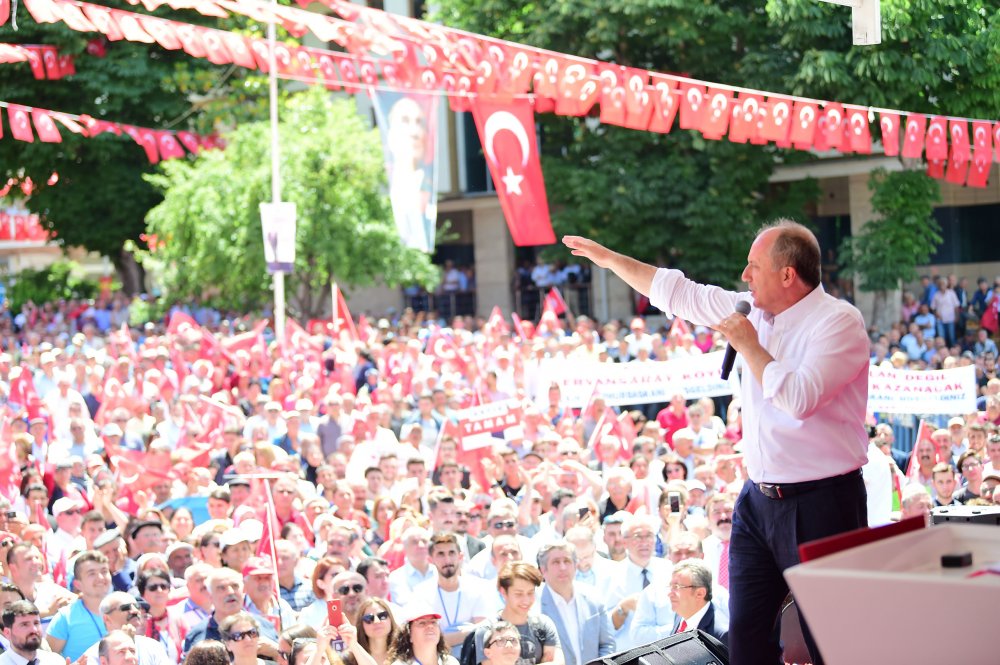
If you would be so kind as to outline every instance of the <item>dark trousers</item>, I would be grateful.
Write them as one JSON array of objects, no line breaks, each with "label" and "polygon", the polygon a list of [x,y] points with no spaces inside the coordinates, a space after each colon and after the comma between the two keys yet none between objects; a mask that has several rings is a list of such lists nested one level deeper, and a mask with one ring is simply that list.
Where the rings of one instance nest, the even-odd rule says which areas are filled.
[{"label": "dark trousers", "polygon": [[[730,665],[774,665],[783,663],[779,638],[779,612],[788,590],[783,574],[784,570],[799,563],[798,545],[827,536],[867,526],[866,488],[859,473],[856,477],[785,499],[769,499],[751,482],[747,481],[736,502],[729,557],[730,601],[730,626],[729,635]],[[815,665],[822,665],[822,660],[803,617],[802,631]]]}]

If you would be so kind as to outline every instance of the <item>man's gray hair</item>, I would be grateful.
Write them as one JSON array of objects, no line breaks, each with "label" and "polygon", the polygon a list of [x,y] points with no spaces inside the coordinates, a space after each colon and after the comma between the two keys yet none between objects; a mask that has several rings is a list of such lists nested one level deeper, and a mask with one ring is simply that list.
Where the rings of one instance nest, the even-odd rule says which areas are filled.
[{"label": "man's gray hair", "polygon": [[686,572],[690,575],[692,585],[699,588],[704,588],[706,591],[705,601],[708,602],[712,600],[712,573],[702,559],[684,559],[673,567],[673,573]]},{"label": "man's gray hair", "polygon": [[577,558],[574,545],[564,539],[560,539],[543,545],[537,553],[538,568],[544,571],[547,567],[549,557],[553,551],[561,551],[569,555],[576,565]]},{"label": "man's gray hair", "polygon": [[108,615],[117,610],[121,605],[129,603],[138,604],[137,598],[127,593],[118,591],[119,592],[113,592],[106,596],[101,602],[99,606],[99,610],[102,615]]}]

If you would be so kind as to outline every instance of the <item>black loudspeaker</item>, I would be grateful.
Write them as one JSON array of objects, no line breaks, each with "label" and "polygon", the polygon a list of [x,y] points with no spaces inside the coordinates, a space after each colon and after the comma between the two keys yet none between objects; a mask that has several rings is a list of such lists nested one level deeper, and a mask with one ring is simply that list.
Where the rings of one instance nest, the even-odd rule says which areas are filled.
[{"label": "black loudspeaker", "polygon": [[1000,525],[1000,506],[986,506],[950,505],[933,508],[931,512],[931,523],[935,525],[947,523],[970,523],[994,525]]},{"label": "black loudspeaker", "polygon": [[681,633],[635,648],[592,661],[587,665],[728,665],[729,659],[727,647],[709,634],[700,630]]}]

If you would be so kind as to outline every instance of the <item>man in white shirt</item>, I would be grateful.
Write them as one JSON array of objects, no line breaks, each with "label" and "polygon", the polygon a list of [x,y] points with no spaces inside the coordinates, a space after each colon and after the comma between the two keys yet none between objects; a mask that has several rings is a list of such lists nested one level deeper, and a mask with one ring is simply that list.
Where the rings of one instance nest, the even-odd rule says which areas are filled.
[{"label": "man in white shirt", "polygon": [[424,600],[441,616],[441,627],[446,643],[452,650],[452,654],[458,657],[465,637],[473,631],[475,625],[491,614],[492,607],[487,603],[493,589],[481,581],[461,573],[462,556],[456,534],[448,532],[438,532],[432,536],[428,546],[430,560],[437,572],[437,579],[420,584],[414,591],[414,596]]},{"label": "man in white shirt", "polygon": [[74,541],[80,536],[83,517],[83,505],[70,497],[62,497],[54,502],[52,510],[57,526],[56,530],[46,538],[47,559],[54,568],[62,558],[69,559]]},{"label": "man in white shirt", "polygon": [[404,552],[404,564],[389,575],[389,585],[391,601],[400,606],[405,606],[413,597],[413,589],[420,583],[436,579],[437,573],[436,569],[430,565],[428,548],[430,535],[426,530],[418,527],[411,527],[405,531],[402,537]]},{"label": "man in white shirt", "polygon": [[[732,555],[730,561],[731,596],[730,653],[732,665],[773,663],[781,657],[780,641],[773,628],[788,590],[782,572],[799,562],[797,544],[867,526],[867,509],[861,468],[867,460],[866,416],[870,342],[861,313],[849,303],[826,294],[821,285],[821,255],[817,238],[802,225],[783,220],[762,229],[751,245],[742,278],[750,287],[747,295],[689,281],[679,270],[659,269],[607,249],[587,239],[571,236],[563,239],[574,255],[588,258],[601,267],[609,268],[664,312],[720,331],[743,359],[742,384],[743,452],[748,479],[742,490],[734,520]],[[803,633],[815,664],[823,662],[804,620]],[[734,313],[738,303],[750,297],[754,304],[748,315]]]},{"label": "man in white shirt", "polygon": [[617,649],[622,650],[638,646],[631,640],[631,627],[639,596],[644,589],[651,585],[663,588],[668,583],[672,565],[669,561],[654,557],[656,532],[659,528],[659,519],[648,516],[630,516],[622,525],[622,532],[625,542],[626,558],[614,564],[615,568],[608,577],[600,594],[611,617]]},{"label": "man in white shirt", "polygon": [[613,637],[610,617],[592,587],[575,584],[576,564],[575,548],[568,541],[560,540],[541,547],[538,556],[539,568],[545,581],[540,593],[540,606],[542,613],[549,617],[556,626],[566,665],[581,665],[616,652],[616,643]]},{"label": "man in white shirt", "polygon": [[[133,633],[138,661],[138,665],[169,665],[173,662],[168,656],[164,645],[157,640],[141,635],[145,629],[144,616],[136,598],[124,592],[113,592],[102,601],[100,607],[101,614],[108,632],[120,630]],[[88,663],[99,663],[99,643],[89,648],[84,654]]]},{"label": "man in white shirt", "polygon": [[41,553],[35,546],[23,542],[14,545],[7,553],[9,574],[11,582],[18,587],[24,598],[34,603],[39,610],[44,626],[48,623],[55,614],[60,609],[76,599],[76,595],[59,585],[45,578],[45,563]]},{"label": "man in white shirt", "polygon": [[43,634],[38,608],[30,601],[18,600],[4,608],[1,617],[3,629],[3,636],[11,647],[0,655],[0,665],[65,665],[64,659],[57,654],[41,649]]},{"label": "man in white shirt", "polygon": [[728,590],[730,577],[729,570],[729,554],[733,528],[734,500],[732,495],[723,493],[714,495],[709,499],[706,505],[706,513],[708,517],[711,534],[705,538],[702,544],[705,562],[717,584]]}]

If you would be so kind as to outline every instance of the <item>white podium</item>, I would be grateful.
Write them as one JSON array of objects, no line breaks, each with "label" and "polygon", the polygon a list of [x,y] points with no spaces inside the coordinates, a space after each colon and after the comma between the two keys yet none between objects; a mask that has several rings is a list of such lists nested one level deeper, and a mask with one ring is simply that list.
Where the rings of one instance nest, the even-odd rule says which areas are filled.
[{"label": "white podium", "polygon": [[[1000,529],[994,526],[950,524],[923,529],[838,552],[788,569],[784,575],[828,665],[850,665],[884,663],[931,664],[946,663],[999,664],[997,611],[1000,601],[1000,576],[993,573],[969,578],[969,574],[1000,562]],[[973,565],[962,568],[943,568],[941,555],[972,552]]]}]

